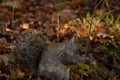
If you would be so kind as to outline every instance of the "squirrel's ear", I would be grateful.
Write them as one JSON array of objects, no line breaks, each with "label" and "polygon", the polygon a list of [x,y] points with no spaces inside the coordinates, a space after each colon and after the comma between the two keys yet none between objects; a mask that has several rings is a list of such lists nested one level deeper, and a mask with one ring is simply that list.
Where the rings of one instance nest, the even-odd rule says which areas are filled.
[{"label": "squirrel's ear", "polygon": [[74,37],[68,41],[68,45],[70,43],[74,43],[75,40]]},{"label": "squirrel's ear", "polygon": [[84,38],[79,35],[75,35],[71,38],[73,39],[70,39],[68,43],[72,43],[79,40],[83,39]]},{"label": "squirrel's ear", "polygon": [[72,39],[69,40],[70,44],[72,41],[72,43],[78,40],[79,37],[77,36],[73,36]]},{"label": "squirrel's ear", "polygon": [[75,38],[73,36],[72,39],[71,39],[66,43],[69,44],[73,44],[75,42]]}]

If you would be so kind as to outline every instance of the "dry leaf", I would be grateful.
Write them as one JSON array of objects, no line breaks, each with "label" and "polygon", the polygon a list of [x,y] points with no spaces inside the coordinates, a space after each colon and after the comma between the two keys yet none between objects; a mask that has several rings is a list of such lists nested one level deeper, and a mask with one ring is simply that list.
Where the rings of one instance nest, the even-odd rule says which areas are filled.
[{"label": "dry leaf", "polygon": [[22,26],[23,29],[29,29],[29,24],[27,23],[23,23]]}]

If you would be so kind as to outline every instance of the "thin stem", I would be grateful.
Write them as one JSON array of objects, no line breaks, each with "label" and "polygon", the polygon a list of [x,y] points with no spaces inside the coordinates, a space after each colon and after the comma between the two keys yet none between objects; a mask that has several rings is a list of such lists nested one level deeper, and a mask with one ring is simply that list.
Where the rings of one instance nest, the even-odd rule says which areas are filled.
[{"label": "thin stem", "polygon": [[95,0],[94,5],[94,7],[92,11],[92,16],[94,12],[103,0],[100,0],[98,3],[97,0]]},{"label": "thin stem", "polygon": [[12,17],[12,27],[14,27],[13,22],[14,24],[14,17],[15,7],[13,5]]},{"label": "thin stem", "polygon": [[59,13],[57,13],[57,27],[58,25],[57,29],[58,33],[57,31],[57,39],[59,42],[59,36],[60,24]]},{"label": "thin stem", "polygon": [[119,10],[120,10],[120,8],[116,8],[118,9],[114,9],[109,11],[102,16],[104,16],[108,15],[113,12]]}]

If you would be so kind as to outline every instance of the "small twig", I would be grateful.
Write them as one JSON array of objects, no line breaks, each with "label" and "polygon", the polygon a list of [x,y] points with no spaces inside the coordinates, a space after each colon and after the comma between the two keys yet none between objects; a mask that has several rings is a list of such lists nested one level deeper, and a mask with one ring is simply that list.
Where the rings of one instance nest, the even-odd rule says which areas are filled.
[{"label": "small twig", "polygon": [[103,0],[100,0],[97,4],[97,0],[95,0],[94,9],[93,7],[93,12],[94,12],[96,8],[97,10],[97,8]]},{"label": "small twig", "polygon": [[114,9],[109,11],[102,16],[105,16],[109,14],[118,10],[120,10],[120,8],[116,8],[118,9]]},{"label": "small twig", "polygon": [[14,16],[15,10],[15,6],[13,6],[12,17],[12,27],[14,27],[14,23],[13,25],[14,21]]},{"label": "small twig", "polygon": [[95,0],[91,3],[93,3],[93,6],[91,11],[90,11],[92,15],[93,15],[95,11],[101,3],[103,0],[100,0],[98,3],[98,0]]},{"label": "small twig", "polygon": [[104,2],[107,8],[110,10],[110,5],[108,1],[109,0],[105,0],[105,2]]},{"label": "small twig", "polygon": [[60,24],[59,13],[57,13],[57,32],[58,30],[57,35],[57,39],[59,42],[59,37],[61,36],[59,36]]}]

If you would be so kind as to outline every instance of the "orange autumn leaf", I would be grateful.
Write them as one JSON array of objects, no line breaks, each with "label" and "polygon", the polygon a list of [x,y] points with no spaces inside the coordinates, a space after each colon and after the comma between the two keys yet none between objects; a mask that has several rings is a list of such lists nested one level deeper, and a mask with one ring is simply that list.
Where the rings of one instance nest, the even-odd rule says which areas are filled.
[{"label": "orange autumn leaf", "polygon": [[104,29],[100,27],[95,27],[94,31],[98,33],[101,32],[105,32],[105,29]]},{"label": "orange autumn leaf", "polygon": [[77,33],[82,36],[85,37],[89,36],[88,35],[88,30],[85,28],[80,28],[82,29],[77,32]]}]

